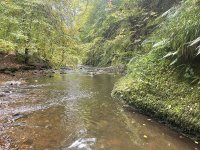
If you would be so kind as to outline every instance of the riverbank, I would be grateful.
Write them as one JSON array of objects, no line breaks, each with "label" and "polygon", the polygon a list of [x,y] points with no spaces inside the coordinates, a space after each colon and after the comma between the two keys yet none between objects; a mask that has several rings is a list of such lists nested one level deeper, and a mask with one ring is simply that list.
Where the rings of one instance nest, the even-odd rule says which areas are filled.
[{"label": "riverbank", "polygon": [[67,66],[60,69],[53,69],[35,70],[21,70],[11,73],[0,73],[0,84],[4,82],[11,81],[16,81],[22,79],[26,79],[35,78],[41,76],[47,76],[51,78],[51,76],[52,78],[54,73],[64,74],[68,74],[77,72],[88,75],[93,77],[94,76],[100,74],[124,74],[124,68],[120,66],[121,67],[101,67],[103,68],[98,67],[82,66],[73,67],[71,66]]},{"label": "riverbank", "polygon": [[17,59],[16,55],[12,54],[0,53],[0,83],[13,80],[27,79],[35,77],[47,75],[52,78],[52,74],[57,73],[63,74],[67,74],[75,71],[80,72],[93,76],[97,74],[110,73],[120,73],[120,74],[124,73],[124,66],[120,66],[100,67],[94,67],[81,65],[74,67],[76,66],[66,66],[59,69],[52,69],[47,63],[43,61],[35,63],[29,64],[20,63]]},{"label": "riverbank", "polygon": [[166,54],[160,52],[160,50],[153,50],[149,53],[144,55],[135,61],[129,64],[128,74],[124,77],[116,84],[114,89],[112,93],[113,97],[115,97],[124,101],[135,108],[139,110],[143,113],[167,124],[188,135],[195,140],[200,141],[200,97],[199,93],[200,85],[198,84],[191,84],[191,81],[183,77],[184,70],[172,69],[169,65],[171,60],[160,59]]},{"label": "riverbank", "polygon": [[49,68],[48,65],[44,62],[38,63],[40,62],[29,64],[25,64],[22,62],[20,62],[15,54],[4,53],[0,53],[0,83],[12,80],[18,80],[22,78],[26,78],[26,79],[39,76],[46,74],[45,69]]},{"label": "riverbank", "polygon": [[41,71],[35,70],[30,70],[28,71],[20,71],[16,72],[12,75],[8,74],[0,73],[0,84],[5,83],[3,82],[12,81],[10,80],[16,81],[22,79],[28,79],[44,75],[45,75],[47,74]]}]

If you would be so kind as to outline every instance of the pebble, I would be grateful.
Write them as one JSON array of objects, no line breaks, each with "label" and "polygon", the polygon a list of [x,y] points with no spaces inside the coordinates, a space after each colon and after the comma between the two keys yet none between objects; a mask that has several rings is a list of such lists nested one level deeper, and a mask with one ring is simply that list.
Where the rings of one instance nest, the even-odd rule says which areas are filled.
[{"label": "pebble", "polygon": [[4,93],[0,93],[0,97],[5,97],[6,95]]}]

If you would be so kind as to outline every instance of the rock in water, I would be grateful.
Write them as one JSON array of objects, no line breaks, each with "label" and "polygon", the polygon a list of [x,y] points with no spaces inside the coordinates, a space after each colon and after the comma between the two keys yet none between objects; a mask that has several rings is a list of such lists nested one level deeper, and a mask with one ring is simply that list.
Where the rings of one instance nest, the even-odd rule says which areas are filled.
[{"label": "rock in water", "polygon": [[0,93],[0,97],[5,97],[6,95],[4,93]]},{"label": "rock in water", "polygon": [[26,82],[22,79],[18,80],[20,81],[9,81],[5,82],[5,85],[10,86],[20,86],[20,85],[25,83]]}]

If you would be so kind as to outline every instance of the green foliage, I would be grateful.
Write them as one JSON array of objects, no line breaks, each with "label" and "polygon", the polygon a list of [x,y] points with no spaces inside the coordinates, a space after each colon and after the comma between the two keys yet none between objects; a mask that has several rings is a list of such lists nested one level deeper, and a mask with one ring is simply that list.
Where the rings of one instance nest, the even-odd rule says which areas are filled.
[{"label": "green foliage", "polygon": [[[171,6],[178,1],[170,1],[166,0],[161,2],[160,0],[154,1],[149,0],[151,6],[147,6],[146,1],[134,0],[135,1],[125,0],[117,0],[113,2],[112,8],[104,3],[95,3],[95,7],[91,10],[88,22],[83,27],[82,36],[83,42],[88,43],[92,43],[96,46],[91,47],[88,54],[88,59],[85,64],[104,66],[122,64],[127,64],[133,57],[137,57],[142,54],[146,52],[143,48],[142,44],[156,28],[156,27],[163,19],[156,20],[159,14],[167,9]],[[153,9],[161,6],[165,1],[167,5],[158,9]],[[101,42],[95,43],[97,41],[94,39],[98,39],[101,38]],[[102,8],[98,11],[97,8]],[[147,44],[144,45],[147,46]]]},{"label": "green foliage", "polygon": [[165,14],[166,20],[162,23],[161,30],[156,34],[162,39],[168,39],[170,44],[170,53],[174,52],[172,53],[177,57],[174,59],[178,59],[179,62],[184,63],[191,63],[196,59],[198,55],[199,45],[200,25],[199,17],[200,13],[199,9],[200,7],[197,0],[189,0],[181,3],[183,4],[181,5],[176,7],[176,9],[173,8]]},{"label": "green foliage", "polygon": [[128,66],[128,74],[117,83],[113,91],[112,96],[119,97],[128,103],[140,109],[147,114],[151,115],[180,128],[185,132],[194,135],[199,139],[200,124],[199,109],[200,105],[199,96],[199,88],[200,90],[199,79],[195,66],[199,66],[198,51],[199,53],[199,38],[200,32],[199,27],[200,23],[198,18],[200,13],[199,5],[199,1],[193,0],[182,1],[181,4],[172,8],[157,18],[149,21],[147,27],[156,25],[156,29],[150,34],[145,37],[141,44],[141,49],[143,49],[143,53],[137,57],[133,57]]},{"label": "green foliage", "polygon": [[0,43],[1,50],[6,51],[14,51],[22,54],[28,50],[28,54],[32,56],[35,52],[42,59],[50,61],[54,66],[66,65],[66,63],[74,63],[74,59],[70,59],[73,57],[72,52],[78,50],[73,48],[75,47],[77,41],[75,38],[76,34],[77,34],[75,30],[73,30],[73,9],[70,4],[71,4],[71,0],[60,0],[56,1],[48,0],[33,0],[35,1],[27,0],[4,0],[0,2],[0,13],[1,11],[0,20],[0,39],[2,39]]},{"label": "green foliage", "polygon": [[[85,63],[90,65],[99,66],[105,66],[122,64],[126,64],[131,58],[133,54],[132,49],[133,49],[132,38],[132,27],[131,23],[130,18],[135,16],[135,17],[142,13],[142,10],[140,10],[136,7],[134,7],[135,1],[123,1],[115,0],[110,7],[108,3],[98,3],[93,9],[89,18],[89,20],[86,25],[83,26],[82,38],[85,43],[90,45],[88,53],[88,58]],[[97,8],[102,7],[98,12]],[[132,11],[130,7],[134,8]]]},{"label": "green foliage", "polygon": [[0,51],[8,52],[14,50],[16,46],[16,45],[8,41],[6,41],[2,39],[0,39]]}]

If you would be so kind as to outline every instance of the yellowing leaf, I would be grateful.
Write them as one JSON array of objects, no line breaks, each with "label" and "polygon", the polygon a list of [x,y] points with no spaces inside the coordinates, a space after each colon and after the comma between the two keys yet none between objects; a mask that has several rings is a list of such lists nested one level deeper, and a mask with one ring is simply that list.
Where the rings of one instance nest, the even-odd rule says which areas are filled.
[{"label": "yellowing leaf", "polygon": [[147,135],[142,136],[146,139],[148,138]]}]

